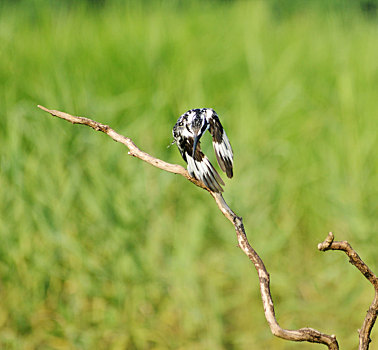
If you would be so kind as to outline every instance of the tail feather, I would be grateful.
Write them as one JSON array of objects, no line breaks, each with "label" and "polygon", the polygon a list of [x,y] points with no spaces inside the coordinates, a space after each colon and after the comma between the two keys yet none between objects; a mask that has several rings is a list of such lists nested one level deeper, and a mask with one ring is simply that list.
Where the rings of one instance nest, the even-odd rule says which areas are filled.
[{"label": "tail feather", "polygon": [[190,155],[186,155],[188,166],[188,170],[190,175],[203,182],[211,191],[216,192],[223,192],[222,184],[224,187],[224,183],[220,176],[214,168],[206,156],[203,157],[201,161],[194,160]]}]

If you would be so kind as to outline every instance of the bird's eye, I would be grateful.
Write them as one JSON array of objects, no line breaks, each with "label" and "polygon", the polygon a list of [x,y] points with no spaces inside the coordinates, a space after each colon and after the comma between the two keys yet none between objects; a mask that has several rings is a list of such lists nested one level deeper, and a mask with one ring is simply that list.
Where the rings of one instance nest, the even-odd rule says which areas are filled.
[{"label": "bird's eye", "polygon": [[179,126],[183,126],[185,124],[183,122],[179,122]]}]

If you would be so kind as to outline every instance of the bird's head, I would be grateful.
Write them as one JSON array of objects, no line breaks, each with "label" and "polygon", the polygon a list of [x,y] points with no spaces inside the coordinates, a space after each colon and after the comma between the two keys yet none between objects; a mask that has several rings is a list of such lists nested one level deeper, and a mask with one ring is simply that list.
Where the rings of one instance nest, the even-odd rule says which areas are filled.
[{"label": "bird's head", "polygon": [[181,135],[186,136],[184,135],[190,132],[187,129],[188,120],[188,116],[186,112],[185,114],[181,115],[174,126],[172,132],[175,139],[176,139]]}]

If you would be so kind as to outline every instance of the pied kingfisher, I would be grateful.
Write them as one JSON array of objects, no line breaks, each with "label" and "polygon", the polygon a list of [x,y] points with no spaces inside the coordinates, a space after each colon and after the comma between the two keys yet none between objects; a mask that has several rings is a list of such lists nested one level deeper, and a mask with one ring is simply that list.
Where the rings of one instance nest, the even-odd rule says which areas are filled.
[{"label": "pied kingfisher", "polygon": [[226,173],[230,179],[233,175],[233,153],[231,145],[216,113],[212,108],[203,108],[201,109],[192,109],[181,115],[174,126],[172,131],[174,139],[173,143],[176,143],[183,158],[188,164],[187,169],[190,175],[201,181],[213,192],[223,192],[222,186],[220,186],[225,184],[208,159],[201,150],[199,141],[202,136],[208,129],[211,134],[213,141],[213,145],[218,163],[221,169]]}]

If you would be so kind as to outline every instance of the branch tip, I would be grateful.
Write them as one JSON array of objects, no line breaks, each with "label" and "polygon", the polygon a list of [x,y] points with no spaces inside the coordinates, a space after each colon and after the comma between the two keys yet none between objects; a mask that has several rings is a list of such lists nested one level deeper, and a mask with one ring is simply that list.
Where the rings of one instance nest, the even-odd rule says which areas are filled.
[{"label": "branch tip", "polygon": [[40,109],[50,113],[50,110],[45,107],[41,105],[37,105],[38,109],[39,107]]},{"label": "branch tip", "polygon": [[325,240],[321,243],[319,243],[317,247],[319,251],[324,251],[328,250],[334,241],[334,236],[332,232],[329,232]]}]

